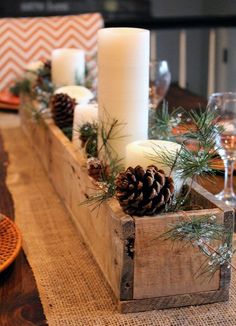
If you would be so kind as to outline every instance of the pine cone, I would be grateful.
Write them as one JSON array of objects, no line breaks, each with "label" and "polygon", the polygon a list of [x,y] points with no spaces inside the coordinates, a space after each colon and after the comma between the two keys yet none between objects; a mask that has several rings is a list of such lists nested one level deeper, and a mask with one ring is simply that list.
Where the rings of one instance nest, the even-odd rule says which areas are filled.
[{"label": "pine cone", "polygon": [[76,101],[66,94],[61,93],[53,95],[51,104],[52,108],[52,115],[55,122],[58,127],[62,129],[64,128],[68,128],[73,126],[73,120],[74,110],[76,105]]},{"label": "pine cone", "polygon": [[49,60],[45,60],[43,64],[43,67],[38,70],[37,82],[35,83],[42,88],[45,82],[47,83],[51,82],[51,61]]},{"label": "pine cone", "polygon": [[44,69],[48,71],[49,72],[51,72],[51,60],[47,60],[45,61],[44,62]]},{"label": "pine cone", "polygon": [[108,166],[103,164],[98,158],[92,157],[87,160],[87,162],[88,174],[97,181],[101,181],[107,177],[109,173],[110,172]]},{"label": "pine cone", "polygon": [[101,177],[102,171],[102,162],[97,158],[92,157],[87,160],[87,164],[88,172],[89,176],[93,177],[94,179],[98,181]]},{"label": "pine cone", "polygon": [[153,215],[161,212],[166,206],[172,202],[174,190],[174,183],[171,177],[166,176],[163,170],[159,170],[156,166],[152,165],[145,170],[140,166],[136,166],[135,168],[129,167],[125,172],[121,172],[117,177],[115,182],[116,184],[116,197],[125,212],[131,215],[143,216],[144,215]]}]

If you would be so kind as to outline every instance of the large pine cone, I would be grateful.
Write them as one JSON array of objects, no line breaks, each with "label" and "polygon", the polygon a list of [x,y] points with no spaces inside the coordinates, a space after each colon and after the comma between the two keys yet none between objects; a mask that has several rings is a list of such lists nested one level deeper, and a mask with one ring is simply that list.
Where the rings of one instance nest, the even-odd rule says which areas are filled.
[{"label": "large pine cone", "polygon": [[74,111],[76,104],[76,100],[67,95],[67,94],[60,93],[58,94],[53,95],[51,104],[52,110],[52,116],[55,122],[58,126],[58,127],[62,129],[67,128],[72,128],[73,124],[73,119]]},{"label": "large pine cone", "polygon": [[168,205],[172,202],[174,191],[174,183],[172,178],[165,175],[164,170],[158,170],[157,166],[152,165],[145,170],[140,166],[136,166],[135,168],[129,167],[126,171],[119,174],[116,179],[116,196],[121,206],[125,212],[131,215],[143,216],[144,215],[153,215],[159,213]]}]

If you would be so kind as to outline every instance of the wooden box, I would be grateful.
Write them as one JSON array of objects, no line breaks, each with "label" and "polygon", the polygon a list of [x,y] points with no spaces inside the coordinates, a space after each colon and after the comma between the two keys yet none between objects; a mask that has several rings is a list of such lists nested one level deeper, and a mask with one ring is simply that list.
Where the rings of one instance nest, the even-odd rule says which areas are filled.
[{"label": "wooden box", "polygon": [[[196,248],[186,247],[158,238],[158,236],[168,230],[171,224],[175,223],[184,214],[180,212],[150,217],[132,217],[124,213],[116,200],[112,200],[95,210],[79,204],[84,201],[87,195],[95,185],[87,173],[86,162],[83,156],[63,134],[57,126],[50,120],[33,121],[27,110],[21,109],[22,126],[39,157],[45,170],[79,231],[82,235],[113,292],[120,312],[124,313],[210,303],[227,300],[229,295],[230,270],[223,265],[210,281],[206,276],[196,277],[201,265],[205,260],[204,255]],[[216,199],[199,185],[195,184],[191,194],[193,203],[200,205],[205,208],[197,211],[191,211],[184,213],[190,217],[195,216],[215,215],[218,221],[224,222],[229,232],[233,232],[233,211]]]}]

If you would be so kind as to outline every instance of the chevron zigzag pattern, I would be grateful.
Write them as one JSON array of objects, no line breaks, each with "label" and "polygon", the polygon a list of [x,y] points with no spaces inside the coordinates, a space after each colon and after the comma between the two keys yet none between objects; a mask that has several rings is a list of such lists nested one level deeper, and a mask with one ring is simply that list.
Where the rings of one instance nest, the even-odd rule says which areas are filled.
[{"label": "chevron zigzag pattern", "polygon": [[52,50],[56,48],[80,48],[85,50],[88,69],[94,72],[95,67],[94,60],[97,50],[97,31],[103,27],[103,19],[99,13],[66,16],[23,18],[6,18],[0,19],[0,91],[8,88],[15,79],[21,76],[27,64],[32,61],[47,59],[51,57]]}]

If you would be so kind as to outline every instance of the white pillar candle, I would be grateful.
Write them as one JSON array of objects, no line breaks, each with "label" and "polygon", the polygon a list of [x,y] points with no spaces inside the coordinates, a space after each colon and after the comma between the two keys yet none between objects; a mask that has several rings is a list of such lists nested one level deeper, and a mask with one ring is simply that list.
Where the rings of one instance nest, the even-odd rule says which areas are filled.
[{"label": "white pillar candle", "polygon": [[100,121],[106,122],[108,115],[110,119],[115,119],[124,124],[120,131],[118,136],[126,136],[122,138],[113,139],[109,142],[115,152],[120,158],[124,158],[126,145],[131,142],[140,139],[147,139],[148,123],[148,107],[149,85],[149,58],[150,34],[148,30],[132,28],[105,28],[98,31],[98,94],[99,116]]},{"label": "white pillar candle", "polygon": [[[148,165],[155,164],[159,169],[163,169],[167,175],[170,173],[170,167],[166,166],[162,161],[161,156],[162,153],[168,154],[169,153],[176,153],[181,147],[181,145],[173,142],[161,140],[143,140],[137,141],[131,143],[126,146],[126,150],[125,167],[128,168],[129,166],[134,167],[140,165],[145,169]],[[160,163],[155,163],[152,158],[155,156]]]},{"label": "white pillar candle", "polygon": [[52,71],[52,81],[56,89],[57,88],[67,85],[75,85],[79,83],[82,84],[84,83],[85,69],[85,54],[83,50],[79,49],[66,48],[57,49],[53,50],[51,59]]},{"label": "white pillar candle", "polygon": [[77,104],[85,105],[86,104],[94,97],[92,92],[87,88],[83,86],[79,86],[73,85],[75,86],[65,86],[57,89],[54,93],[55,94],[63,93],[66,94],[72,98],[73,98],[76,100]]},{"label": "white pillar candle", "polygon": [[76,106],[74,111],[73,126],[73,132],[72,141],[75,145],[76,147],[81,148],[81,142],[79,138],[80,135],[78,130],[80,126],[88,122],[89,123],[97,123],[98,121],[98,108],[97,104],[88,104],[86,105],[78,105]]}]

